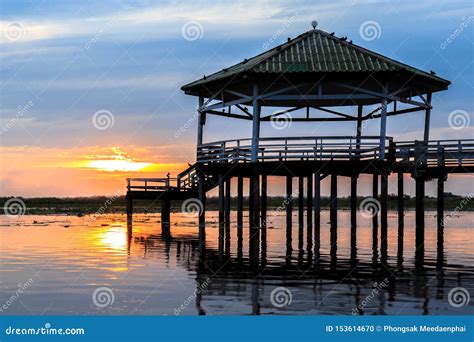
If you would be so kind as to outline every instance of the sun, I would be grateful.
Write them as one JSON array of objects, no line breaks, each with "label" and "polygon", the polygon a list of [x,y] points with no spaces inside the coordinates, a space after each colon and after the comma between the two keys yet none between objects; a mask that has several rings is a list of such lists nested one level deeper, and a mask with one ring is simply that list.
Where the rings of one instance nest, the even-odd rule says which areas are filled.
[{"label": "sun", "polygon": [[88,163],[88,167],[89,167],[104,171],[123,171],[125,172],[130,171],[139,171],[152,164],[151,163],[143,162],[137,162],[130,160],[95,160]]},{"label": "sun", "polygon": [[129,157],[117,147],[112,148],[113,155],[109,156],[101,156],[101,158],[88,161],[87,163],[87,167],[103,171],[113,172],[118,171],[126,172],[139,171],[153,164],[152,163],[146,162],[140,162],[136,161]]}]

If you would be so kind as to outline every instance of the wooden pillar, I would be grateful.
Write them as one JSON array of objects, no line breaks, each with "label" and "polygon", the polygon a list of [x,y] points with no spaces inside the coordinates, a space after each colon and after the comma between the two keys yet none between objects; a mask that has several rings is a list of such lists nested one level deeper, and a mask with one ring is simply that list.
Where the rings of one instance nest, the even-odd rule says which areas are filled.
[{"label": "wooden pillar", "polygon": [[199,211],[199,250],[201,254],[204,254],[205,250],[205,222],[206,200],[206,194],[204,186],[204,176],[201,172],[199,175],[198,186],[198,199],[201,204],[201,209],[203,209]]},{"label": "wooden pillar", "polygon": [[383,170],[381,176],[381,194],[380,198],[381,210],[381,252],[382,256],[387,256],[387,252],[388,224],[387,220],[388,200],[388,174],[386,170]]},{"label": "wooden pillar", "polygon": [[[380,132],[380,159],[383,160],[385,159],[385,148],[386,148],[385,144],[386,132],[387,110],[387,99],[383,97],[381,104],[381,114],[380,119],[381,117]],[[385,87],[384,86],[383,91],[384,95],[388,94],[387,93],[387,88]]]},{"label": "wooden pillar", "polygon": [[162,229],[162,237],[165,238],[170,238],[170,218],[171,202],[169,198],[164,198],[162,201],[161,211]]},{"label": "wooden pillar", "polygon": [[430,139],[429,138],[430,120],[431,106],[432,93],[430,91],[427,95],[427,101],[430,106],[425,109],[425,113],[424,130],[424,142],[426,142]]},{"label": "wooden pillar", "polygon": [[292,246],[292,215],[293,205],[292,182],[292,176],[287,176],[286,179],[286,197],[285,201],[286,207],[286,236],[287,252],[289,251],[291,254]]},{"label": "wooden pillar", "polygon": [[416,192],[415,196],[416,206],[416,214],[415,212],[416,217],[415,221],[416,231],[416,247],[417,255],[423,257],[424,253],[424,203],[425,185],[425,181],[423,177],[415,177],[415,183]]},{"label": "wooden pillar", "polygon": [[446,179],[445,176],[437,178],[437,241],[438,249],[443,246],[444,242],[444,197],[444,184]]},{"label": "wooden pillar", "polygon": [[360,139],[362,132],[362,121],[363,107],[362,105],[358,105],[357,123],[356,132],[356,155],[360,155],[360,145],[361,141]]},{"label": "wooden pillar", "polygon": [[231,180],[229,177],[225,182],[225,195],[224,210],[225,242],[225,248],[226,256],[230,254],[230,223],[231,201]]},{"label": "wooden pillar", "polygon": [[218,176],[218,206],[219,214],[218,233],[219,235],[218,240],[218,244],[219,256],[223,256],[222,255],[224,248],[224,235],[225,213],[224,202],[225,196],[225,192],[224,177],[221,173]]},{"label": "wooden pillar", "polygon": [[266,247],[267,239],[267,176],[262,174],[261,179],[261,195],[260,200],[261,222],[261,234],[260,238],[261,248],[261,257],[262,263],[266,263],[266,255],[267,245]]},{"label": "wooden pillar", "polygon": [[127,219],[132,219],[133,211],[133,200],[131,196],[127,195],[126,198],[126,209]]},{"label": "wooden pillar", "polygon": [[331,249],[334,249],[334,253],[337,248],[337,174],[331,174],[330,198],[330,231]]},{"label": "wooden pillar", "polygon": [[261,223],[262,229],[267,227],[267,176],[262,174],[261,179]]},{"label": "wooden pillar", "polygon": [[238,259],[242,258],[243,254],[243,178],[242,176],[238,176],[237,181],[237,241],[237,249]]},{"label": "wooden pillar", "polygon": [[[445,201],[444,190],[445,182],[447,178],[447,175],[443,175],[437,179],[437,262],[438,268],[442,268],[444,263],[444,225],[445,227],[444,218],[444,207]],[[437,151],[438,155],[438,167],[443,168],[445,165],[445,158],[444,156],[445,152],[443,147],[439,146]]]},{"label": "wooden pillar", "polygon": [[404,183],[403,172],[398,172],[397,176],[398,180],[398,192],[397,196],[398,200],[398,253],[397,251],[399,261],[402,262],[403,260],[403,256],[404,234]]},{"label": "wooden pillar", "polygon": [[260,131],[260,107],[259,103],[257,99],[258,93],[258,87],[255,82],[253,85],[253,99],[252,104],[253,108],[252,129],[252,135],[251,158],[251,162],[257,162],[258,152],[259,139]]},{"label": "wooden pillar", "polygon": [[350,200],[351,212],[351,251],[355,254],[356,243],[357,237],[357,187],[358,175],[353,175],[355,176],[351,176],[351,196]]},{"label": "wooden pillar", "polygon": [[314,186],[314,241],[315,257],[318,261],[320,254],[320,229],[321,197],[320,187],[321,177],[319,171],[315,173]]},{"label": "wooden pillar", "polygon": [[[378,247],[378,212],[375,210],[372,215],[373,237],[373,248],[375,251]],[[377,201],[378,201],[378,175],[374,173],[373,176],[373,180],[372,184],[373,190],[372,198]]]},{"label": "wooden pillar", "polygon": [[258,258],[259,233],[260,217],[260,202],[259,197],[260,185],[259,176],[256,168],[254,168],[250,179],[249,200],[249,212],[251,219],[250,229],[249,236],[249,254],[252,259]]},{"label": "wooden pillar", "polygon": [[330,221],[331,227],[337,227],[337,175],[335,174],[331,174],[330,193]]},{"label": "wooden pillar", "polygon": [[303,247],[303,243],[304,225],[304,177],[300,176],[298,179],[298,247],[300,251]]},{"label": "wooden pillar", "polygon": [[197,142],[197,146],[198,146],[202,145],[203,141],[203,128],[205,124],[206,118],[206,113],[201,111],[201,107],[202,107],[204,103],[204,99],[203,97],[199,97],[198,104],[199,108],[198,109],[198,123]]},{"label": "wooden pillar", "polygon": [[312,251],[313,241],[313,176],[311,173],[311,175],[307,177],[307,201],[306,205],[307,209],[307,249],[308,251]]}]

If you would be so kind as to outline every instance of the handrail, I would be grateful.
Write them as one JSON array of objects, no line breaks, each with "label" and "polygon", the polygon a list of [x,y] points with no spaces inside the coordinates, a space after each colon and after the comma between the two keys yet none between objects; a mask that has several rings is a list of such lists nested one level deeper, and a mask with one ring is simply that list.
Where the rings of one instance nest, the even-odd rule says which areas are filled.
[{"label": "handrail", "polygon": [[[380,136],[363,136],[359,137],[351,136],[304,136],[302,137],[268,137],[260,138],[258,147],[257,158],[258,161],[272,160],[311,160],[351,159],[380,159]],[[197,163],[246,162],[251,161],[251,139],[224,140],[202,144],[197,147]],[[386,137],[387,155],[389,147],[393,140],[391,137]]]}]

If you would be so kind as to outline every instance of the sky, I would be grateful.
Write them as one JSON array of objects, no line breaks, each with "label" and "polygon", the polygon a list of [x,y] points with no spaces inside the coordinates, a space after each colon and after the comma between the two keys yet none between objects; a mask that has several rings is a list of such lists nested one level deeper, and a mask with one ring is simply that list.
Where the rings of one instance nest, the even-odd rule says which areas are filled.
[{"label": "sky", "polygon": [[[1,144],[0,195],[25,197],[56,196],[66,197],[116,194],[125,191],[125,177],[162,177],[168,172],[175,174],[195,161],[197,98],[185,95],[180,89],[182,85],[253,56],[311,29],[311,21],[317,20],[319,29],[345,36],[356,44],[424,70],[432,70],[452,83],[448,91],[434,94],[431,127],[431,139],[450,139],[473,138],[473,70],[474,14],[472,1],[278,1],[127,1],[123,0],[89,1],[0,1],[0,140]],[[250,123],[210,116],[205,126],[204,141],[251,137]],[[423,114],[412,113],[388,119],[387,134],[399,140],[422,138]],[[294,122],[285,135],[343,135],[352,133],[354,123],[321,123],[301,124]],[[450,176],[445,190],[461,194],[474,193],[472,176]],[[461,113],[462,127],[450,127],[447,117],[454,111]],[[375,123],[365,128],[364,134],[378,135],[379,126]],[[262,123],[262,136],[273,135],[271,126]],[[278,194],[282,185],[277,179],[269,194]],[[361,194],[370,192],[362,178]],[[396,183],[391,182],[388,192],[395,192]],[[341,195],[348,193],[348,187],[342,186]],[[428,185],[428,195],[434,193],[434,188]],[[363,30],[368,26],[376,33]]]}]

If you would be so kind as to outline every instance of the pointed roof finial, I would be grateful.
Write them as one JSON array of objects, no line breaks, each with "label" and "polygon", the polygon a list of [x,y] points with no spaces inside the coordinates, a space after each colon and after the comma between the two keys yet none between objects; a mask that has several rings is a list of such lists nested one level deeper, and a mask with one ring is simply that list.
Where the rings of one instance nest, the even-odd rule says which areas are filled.
[{"label": "pointed roof finial", "polygon": [[315,20],[311,22],[311,27],[312,25],[313,29],[317,29],[316,28],[318,24],[319,23]]}]

